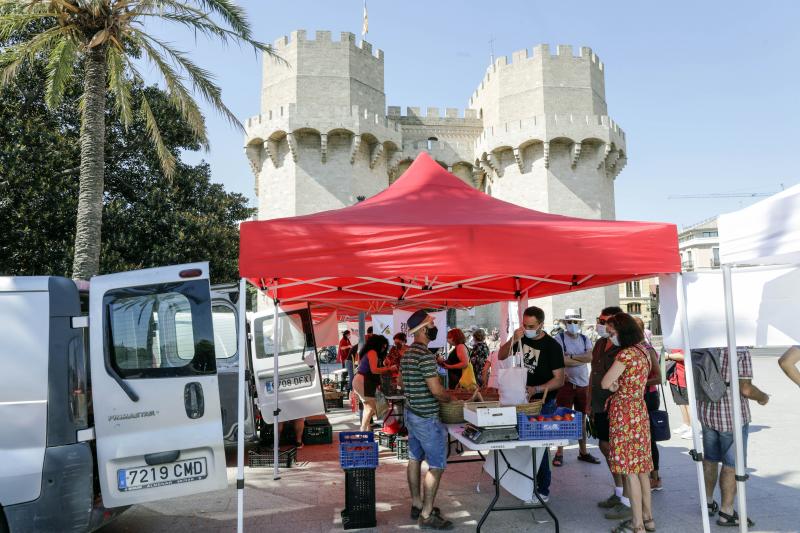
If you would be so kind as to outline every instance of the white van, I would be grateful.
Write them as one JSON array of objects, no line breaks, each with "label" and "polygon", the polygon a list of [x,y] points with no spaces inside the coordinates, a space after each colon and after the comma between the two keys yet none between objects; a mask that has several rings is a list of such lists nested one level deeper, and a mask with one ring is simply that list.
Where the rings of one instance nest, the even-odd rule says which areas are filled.
[{"label": "white van", "polygon": [[2,531],[91,531],[130,505],[226,488],[227,480],[207,262],[99,276],[80,286],[68,279],[56,277],[0,277],[0,527]]}]

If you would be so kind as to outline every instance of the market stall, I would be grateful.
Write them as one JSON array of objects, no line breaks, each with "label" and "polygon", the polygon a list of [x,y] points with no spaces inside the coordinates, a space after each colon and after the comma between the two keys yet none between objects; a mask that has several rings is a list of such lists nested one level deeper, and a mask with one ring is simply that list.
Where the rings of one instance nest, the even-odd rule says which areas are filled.
[{"label": "market stall", "polygon": [[393,185],[375,196],[350,207],[305,216],[243,223],[240,232],[240,273],[278,305],[304,302],[319,311],[338,309],[347,312],[387,313],[395,309],[470,307],[490,303],[516,301],[610,285],[680,270],[676,226],[664,223],[593,220],[543,213],[492,198],[460,180],[423,153]]}]

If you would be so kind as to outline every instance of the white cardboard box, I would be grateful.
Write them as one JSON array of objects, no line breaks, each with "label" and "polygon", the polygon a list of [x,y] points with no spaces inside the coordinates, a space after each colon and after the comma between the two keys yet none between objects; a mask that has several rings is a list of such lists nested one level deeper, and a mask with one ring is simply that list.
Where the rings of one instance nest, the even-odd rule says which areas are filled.
[{"label": "white cardboard box", "polygon": [[478,427],[505,426],[516,426],[517,422],[516,411],[516,406],[505,407],[501,407],[499,402],[468,402],[464,404],[464,420]]}]

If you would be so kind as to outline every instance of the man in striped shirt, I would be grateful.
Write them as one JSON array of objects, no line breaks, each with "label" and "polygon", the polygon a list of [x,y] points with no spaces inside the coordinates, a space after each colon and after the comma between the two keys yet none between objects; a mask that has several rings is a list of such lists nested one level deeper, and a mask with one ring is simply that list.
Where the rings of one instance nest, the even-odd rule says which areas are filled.
[{"label": "man in striped shirt", "polygon": [[[414,343],[409,346],[401,360],[401,378],[406,402],[405,423],[408,433],[408,443],[409,459],[407,469],[407,477],[412,499],[411,518],[417,520],[421,529],[452,529],[454,523],[443,518],[438,508],[433,505],[441,477],[446,465],[446,453],[447,431],[439,417],[439,402],[450,402],[450,397],[439,379],[436,361],[427,344],[436,339],[438,332],[433,317],[422,309],[412,314],[407,322],[409,334],[413,334]],[[421,484],[421,463],[424,459],[430,468]]]}]

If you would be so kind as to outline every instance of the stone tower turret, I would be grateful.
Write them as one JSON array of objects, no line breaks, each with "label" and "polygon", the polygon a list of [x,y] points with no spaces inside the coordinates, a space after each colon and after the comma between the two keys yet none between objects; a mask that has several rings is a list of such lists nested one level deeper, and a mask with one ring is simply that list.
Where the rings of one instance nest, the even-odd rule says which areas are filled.
[{"label": "stone tower turret", "polygon": [[[614,179],[626,163],[625,134],[608,116],[605,98],[604,65],[590,49],[583,46],[575,57],[571,46],[559,45],[553,55],[547,45],[538,45],[531,55],[528,50],[516,51],[510,60],[501,56],[488,68],[484,78],[470,100],[470,106],[483,119],[483,129],[475,145],[476,164],[484,171],[484,189],[493,196],[526,207],[546,212],[587,218],[614,219]],[[616,288],[581,292],[536,302],[550,318],[562,317],[566,308],[582,308],[585,317],[617,299]]]},{"label": "stone tower turret", "polygon": [[259,217],[264,219],[307,214],[354,204],[358,196],[372,196],[388,186],[388,161],[402,146],[399,124],[385,116],[383,51],[374,51],[368,41],[357,45],[353,33],[342,33],[339,41],[333,41],[329,31],[317,31],[314,39],[308,39],[305,31],[300,30],[275,41],[275,49],[284,62],[264,56],[260,114],[248,120],[246,126],[246,153],[256,176],[256,193],[259,199]]}]

